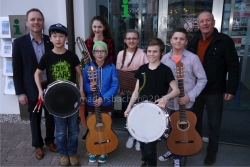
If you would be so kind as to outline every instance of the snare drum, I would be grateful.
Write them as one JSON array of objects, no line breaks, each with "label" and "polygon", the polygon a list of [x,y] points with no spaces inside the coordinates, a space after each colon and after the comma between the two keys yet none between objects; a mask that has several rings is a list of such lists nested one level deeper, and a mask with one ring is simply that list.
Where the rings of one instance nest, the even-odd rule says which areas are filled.
[{"label": "snare drum", "polygon": [[75,83],[69,81],[65,81],[59,80],[49,84],[44,94],[44,102],[45,106],[50,113],[55,116],[63,118],[68,117],[72,115],[77,112],[80,106],[81,100],[81,96],[79,91]]},{"label": "snare drum", "polygon": [[127,117],[127,128],[129,132],[133,137],[139,141],[147,143],[152,142],[160,138],[167,129],[167,128],[169,121],[169,116],[166,110],[161,108],[157,105],[151,102],[140,102],[142,103],[135,104],[129,113]]}]

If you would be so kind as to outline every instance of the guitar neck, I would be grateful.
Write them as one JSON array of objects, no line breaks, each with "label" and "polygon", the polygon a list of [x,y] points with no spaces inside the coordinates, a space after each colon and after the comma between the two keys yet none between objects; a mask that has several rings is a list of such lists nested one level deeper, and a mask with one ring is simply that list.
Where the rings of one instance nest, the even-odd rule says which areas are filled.
[{"label": "guitar neck", "polygon": [[[185,105],[179,105],[180,119],[180,121],[186,121],[186,109]],[[183,84],[184,80],[182,79],[178,79],[178,85],[180,92],[179,96],[180,98],[185,96],[184,89],[184,82]]]},{"label": "guitar neck", "polygon": [[[95,111],[97,124],[100,123],[102,123],[102,119],[100,109],[100,107],[95,107]],[[99,92],[95,91],[93,92],[93,96],[95,100],[98,99],[98,93]]]}]

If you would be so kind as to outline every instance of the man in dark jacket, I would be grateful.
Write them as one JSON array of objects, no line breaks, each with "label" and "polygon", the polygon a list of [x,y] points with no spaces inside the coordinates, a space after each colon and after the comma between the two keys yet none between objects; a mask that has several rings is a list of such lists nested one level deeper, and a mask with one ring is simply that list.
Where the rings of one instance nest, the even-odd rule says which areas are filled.
[{"label": "man in dark jacket", "polygon": [[[48,36],[42,34],[42,30],[44,26],[44,18],[42,12],[38,9],[34,8],[27,11],[26,16],[26,25],[29,27],[30,33],[14,40],[13,51],[12,55],[13,59],[13,77],[16,95],[18,95],[18,101],[23,105],[28,103],[28,109],[30,116],[30,120],[32,139],[32,146],[36,148],[35,151],[35,157],[39,160],[43,158],[44,154],[43,149],[44,142],[43,141],[41,129],[41,114],[42,106],[39,112],[33,112],[34,108],[38,101],[38,90],[34,78],[34,74],[36,70],[41,57],[44,53],[49,51],[53,49],[53,45],[50,41]],[[51,152],[57,152],[57,148],[54,142],[54,133],[55,125],[53,115],[50,115],[46,109],[45,110],[46,123],[45,121],[46,131],[45,144],[49,147]],[[40,80],[44,88],[46,88],[46,82],[47,78],[44,70],[44,73]]]},{"label": "man in dark jacket", "polygon": [[[215,22],[213,15],[209,12],[202,12],[198,17],[197,21],[199,29],[198,34],[191,40],[187,49],[192,52],[198,55],[202,63],[207,76],[208,81],[205,87],[200,95],[196,99],[193,110],[197,116],[197,120],[196,129],[201,136],[202,134],[202,119],[204,107],[206,106],[208,116],[209,128],[209,142],[207,148],[207,155],[204,162],[204,165],[213,165],[216,160],[216,154],[218,150],[218,146],[221,123],[223,107],[223,100],[231,100],[236,93],[238,87],[239,79],[239,62],[237,52],[233,40],[227,35],[218,32],[217,28],[214,28]],[[228,79],[226,83],[226,80],[228,72]]]}]

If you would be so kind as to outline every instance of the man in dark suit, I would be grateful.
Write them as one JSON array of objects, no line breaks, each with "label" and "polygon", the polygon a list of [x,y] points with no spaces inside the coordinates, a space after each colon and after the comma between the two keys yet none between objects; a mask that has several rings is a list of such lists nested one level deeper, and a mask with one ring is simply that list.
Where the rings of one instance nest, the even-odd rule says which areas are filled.
[{"label": "man in dark suit", "polygon": [[[30,114],[30,122],[32,137],[32,146],[35,147],[35,157],[39,160],[43,158],[44,154],[43,148],[44,144],[41,131],[41,120],[42,106],[39,111],[33,112],[34,108],[38,101],[38,90],[34,78],[34,74],[37,68],[38,63],[44,53],[49,51],[53,49],[53,45],[50,41],[47,35],[42,34],[42,30],[44,26],[44,17],[42,13],[39,9],[34,8],[27,11],[26,16],[26,24],[29,28],[30,32],[28,34],[18,38],[14,41],[12,57],[13,59],[13,76],[16,95],[18,95],[19,102],[23,105],[28,103],[28,111]],[[53,115],[49,114],[44,106],[45,111],[46,123],[45,121],[46,131],[45,143],[49,148],[51,152],[57,152],[57,148],[54,142],[55,138],[54,135],[55,125]],[[46,81],[47,83],[46,70],[43,74],[40,79],[44,89],[47,87]]]}]

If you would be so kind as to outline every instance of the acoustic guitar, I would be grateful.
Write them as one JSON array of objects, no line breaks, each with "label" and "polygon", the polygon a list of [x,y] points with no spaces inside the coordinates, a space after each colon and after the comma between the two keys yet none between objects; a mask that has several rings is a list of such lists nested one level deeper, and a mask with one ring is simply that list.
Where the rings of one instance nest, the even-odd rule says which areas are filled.
[{"label": "acoustic guitar", "polygon": [[[195,129],[195,127],[197,120],[196,115],[191,111],[189,111],[185,109],[185,105],[179,105],[179,111],[172,113],[170,117],[171,121],[170,122],[172,129],[169,136],[167,140],[167,146],[170,151],[175,154],[185,156],[192,155],[197,153],[201,150],[202,146],[202,140],[200,136]],[[183,81],[184,73],[183,63],[179,61],[176,65],[176,72],[178,80],[178,86],[180,90],[180,94],[179,97],[185,97]]]},{"label": "acoustic guitar", "polygon": [[[86,138],[86,148],[89,153],[95,154],[97,155],[106,154],[113,151],[117,148],[118,144],[118,139],[116,135],[111,128],[112,120],[108,113],[100,113],[100,107],[95,107],[95,113],[88,116],[87,120],[87,124],[89,131],[89,132]],[[90,81],[93,85],[97,85],[97,76],[95,67],[91,66],[90,66],[88,70],[88,74]],[[93,95],[94,99],[98,99],[98,92],[94,90]]]}]

